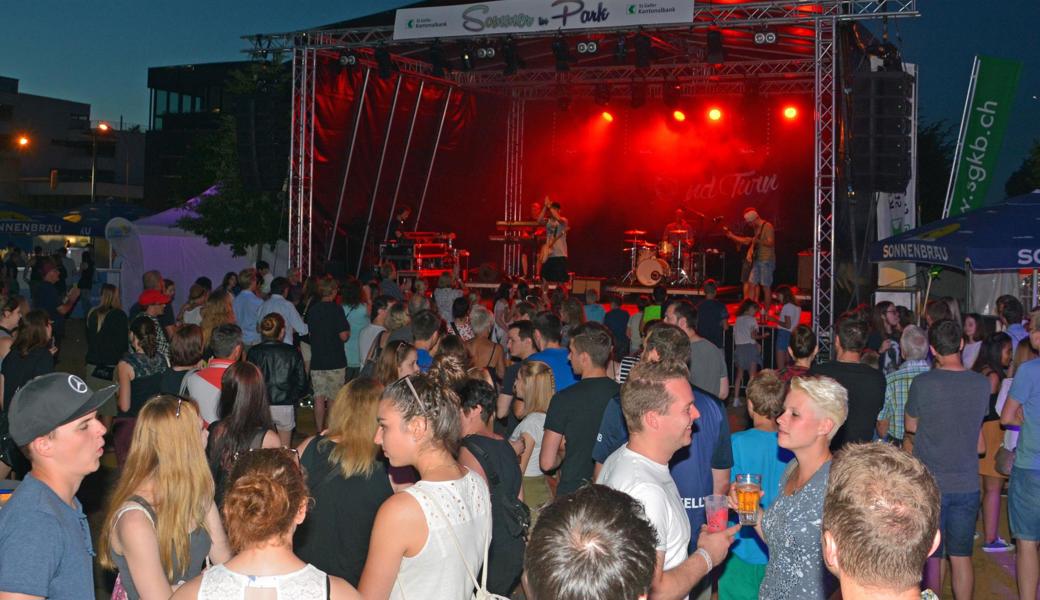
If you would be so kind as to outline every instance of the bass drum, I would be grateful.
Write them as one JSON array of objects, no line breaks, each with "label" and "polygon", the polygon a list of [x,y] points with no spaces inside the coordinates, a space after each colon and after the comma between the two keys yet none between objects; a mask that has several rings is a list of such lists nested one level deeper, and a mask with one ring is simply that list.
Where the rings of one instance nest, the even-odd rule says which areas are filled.
[{"label": "bass drum", "polygon": [[644,286],[651,287],[656,285],[665,277],[669,276],[671,273],[670,267],[666,261],[658,258],[646,258],[639,263],[636,270],[636,279]]}]

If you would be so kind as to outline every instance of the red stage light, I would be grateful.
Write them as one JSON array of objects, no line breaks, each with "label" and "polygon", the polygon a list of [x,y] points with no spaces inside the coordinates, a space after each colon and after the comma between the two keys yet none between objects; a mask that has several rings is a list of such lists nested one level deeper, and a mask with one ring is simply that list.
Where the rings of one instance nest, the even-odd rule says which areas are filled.
[{"label": "red stage light", "polygon": [[614,117],[610,112],[604,111],[601,114],[601,116],[604,120],[608,122],[613,122],[614,121]]},{"label": "red stage light", "polygon": [[713,107],[709,109],[707,115],[709,120],[719,122],[722,118],[722,111],[718,108]]},{"label": "red stage light", "polygon": [[679,122],[682,122],[686,120],[686,116],[683,112],[679,110],[675,110],[672,115],[675,120]]},{"label": "red stage light", "polygon": [[795,119],[798,115],[798,111],[797,107],[789,105],[783,109],[783,115],[785,119],[791,120]]}]

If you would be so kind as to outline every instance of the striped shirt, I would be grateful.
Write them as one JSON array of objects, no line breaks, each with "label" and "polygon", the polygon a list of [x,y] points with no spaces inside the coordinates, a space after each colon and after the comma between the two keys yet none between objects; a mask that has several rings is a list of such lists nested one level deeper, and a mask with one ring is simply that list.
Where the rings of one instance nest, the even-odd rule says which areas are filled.
[{"label": "striped shirt", "polygon": [[877,418],[878,421],[887,421],[889,425],[888,430],[888,436],[900,440],[904,438],[905,432],[904,428],[905,418],[904,409],[909,397],[909,390],[914,377],[930,370],[930,363],[926,360],[908,360],[899,369],[886,375],[886,386],[884,406]]}]

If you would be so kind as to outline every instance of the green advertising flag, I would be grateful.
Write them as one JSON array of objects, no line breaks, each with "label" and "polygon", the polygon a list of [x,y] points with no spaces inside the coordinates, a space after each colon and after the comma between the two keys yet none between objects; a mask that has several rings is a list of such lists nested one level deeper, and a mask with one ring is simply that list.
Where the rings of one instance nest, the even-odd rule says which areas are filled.
[{"label": "green advertising flag", "polygon": [[1021,69],[1021,62],[977,55],[974,67],[975,78],[965,109],[951,186],[947,201],[948,215],[957,215],[980,207],[984,204],[993,176],[1009,120]]}]

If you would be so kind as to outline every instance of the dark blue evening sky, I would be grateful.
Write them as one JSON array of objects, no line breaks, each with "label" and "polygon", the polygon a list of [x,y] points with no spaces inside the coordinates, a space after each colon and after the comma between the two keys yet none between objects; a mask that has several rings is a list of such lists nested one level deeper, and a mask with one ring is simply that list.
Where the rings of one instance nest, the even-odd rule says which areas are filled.
[{"label": "dark blue evening sky", "polygon": [[[278,32],[310,27],[408,4],[385,0],[310,0],[299,2],[264,0],[233,2],[226,0],[36,0],[5,2],[0,23],[0,75],[18,78],[23,92],[91,103],[93,118],[144,124],[148,113],[147,71],[148,67],[242,59],[246,45],[239,36],[259,32]],[[890,32],[901,36],[905,60],[921,64],[921,111],[925,119],[946,118],[959,124],[973,54],[980,53],[1023,60],[1025,64],[1001,167],[994,185],[1002,193],[1004,180],[1021,161],[1034,138],[1040,138],[1040,3],[1036,0],[1008,0],[982,3],[963,0],[919,0],[920,18],[892,21]]]}]

